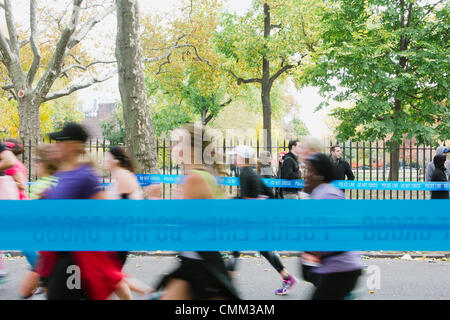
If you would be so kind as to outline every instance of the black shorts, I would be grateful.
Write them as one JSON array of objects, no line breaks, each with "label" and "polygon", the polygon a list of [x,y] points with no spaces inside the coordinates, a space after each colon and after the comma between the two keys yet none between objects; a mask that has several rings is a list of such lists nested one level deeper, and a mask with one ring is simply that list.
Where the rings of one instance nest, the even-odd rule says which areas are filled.
[{"label": "black shorts", "polygon": [[119,259],[122,265],[122,268],[125,264],[127,259],[128,251],[121,251],[117,252]]},{"label": "black shorts", "polygon": [[70,252],[57,252],[57,259],[51,273],[50,277],[46,279],[48,290],[48,300],[88,300],[90,299],[87,293],[83,289],[83,282],[80,288],[69,288],[67,284],[69,275],[67,272],[69,266],[76,265],[74,261]]},{"label": "black shorts", "polygon": [[173,279],[179,279],[187,281],[189,283],[193,300],[204,300],[216,298],[222,298],[234,300],[240,299],[233,285],[220,253],[213,253],[200,253],[205,260],[192,259],[184,257],[181,257],[181,262],[178,268],[163,278],[157,287],[159,289],[163,288]]}]

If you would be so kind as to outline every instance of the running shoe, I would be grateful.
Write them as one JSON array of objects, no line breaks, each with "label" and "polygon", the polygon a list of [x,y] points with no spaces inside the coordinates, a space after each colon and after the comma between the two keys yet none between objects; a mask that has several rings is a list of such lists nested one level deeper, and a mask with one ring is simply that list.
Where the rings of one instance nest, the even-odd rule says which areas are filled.
[{"label": "running shoe", "polygon": [[45,293],[45,292],[44,288],[40,287],[38,287],[34,292],[33,294],[35,295],[39,295]]},{"label": "running shoe", "polygon": [[298,283],[297,279],[291,275],[290,274],[289,279],[285,280],[283,278],[283,283],[281,288],[276,290],[275,293],[277,295],[286,295],[291,288]]},{"label": "running shoe", "polygon": [[0,284],[6,283],[8,280],[8,274],[5,272],[0,272]]}]

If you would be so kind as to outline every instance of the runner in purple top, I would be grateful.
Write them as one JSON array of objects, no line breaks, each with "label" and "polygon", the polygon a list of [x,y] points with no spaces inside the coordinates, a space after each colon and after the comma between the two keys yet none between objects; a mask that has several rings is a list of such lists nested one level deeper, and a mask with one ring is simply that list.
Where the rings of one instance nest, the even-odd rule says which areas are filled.
[{"label": "runner in purple top", "polygon": [[[355,287],[358,279],[361,274],[362,266],[360,255],[358,252],[304,252],[302,256],[303,275],[306,280],[311,282],[315,285],[316,289],[312,297],[313,300],[342,300],[346,298]],[[327,156],[321,153],[317,153],[309,157],[306,162],[307,172],[305,179],[305,184],[311,192],[311,199],[345,199],[344,193],[329,183],[334,180],[335,174],[332,164]]]},{"label": "runner in purple top", "polygon": [[53,188],[48,190],[45,194],[44,199],[89,199],[102,191],[97,174],[91,164],[82,164],[78,167],[69,171],[59,171],[54,176],[58,178],[58,184]]},{"label": "runner in purple top", "polygon": [[[72,252],[43,252],[39,259],[37,269],[47,288],[47,299],[53,300],[102,299],[106,299],[114,292],[120,299],[131,299],[131,294],[128,286],[124,283],[120,265],[119,256],[113,252],[92,251],[92,252],[80,251]],[[58,170],[55,174],[58,180],[58,184],[44,192],[42,199],[60,199],[64,200],[73,199],[106,199],[105,193],[101,188],[98,176],[95,171],[94,166],[88,163],[83,163],[80,158],[85,152],[85,144],[89,136],[81,125],[74,123],[67,123],[61,131],[50,134],[50,138],[57,141],[54,151],[53,158],[60,162]],[[80,266],[82,284],[81,288],[69,289],[66,284],[69,275],[66,270],[73,265]]]}]

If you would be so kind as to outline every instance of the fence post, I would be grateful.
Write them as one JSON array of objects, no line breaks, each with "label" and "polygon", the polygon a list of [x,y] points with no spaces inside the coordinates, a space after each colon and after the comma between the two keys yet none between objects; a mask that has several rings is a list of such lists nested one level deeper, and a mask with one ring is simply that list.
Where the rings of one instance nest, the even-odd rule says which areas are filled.
[{"label": "fence post", "polygon": [[[379,181],[379,158],[378,139],[376,142],[376,180]],[[378,196],[378,188],[376,191],[376,197],[377,201],[379,199]],[[384,164],[383,165],[384,167]]]},{"label": "fence post", "polygon": [[[349,150],[350,154],[350,167],[353,172],[353,165],[352,167],[353,162],[352,153],[352,140],[349,141],[350,146]],[[353,190],[351,188],[350,191],[350,199],[352,199]],[[356,180],[358,179],[356,176]]]},{"label": "fence post", "polygon": [[[172,175],[172,141],[170,138],[169,143],[169,174]],[[169,198],[171,201],[172,197],[172,184],[170,184],[169,187]]]}]

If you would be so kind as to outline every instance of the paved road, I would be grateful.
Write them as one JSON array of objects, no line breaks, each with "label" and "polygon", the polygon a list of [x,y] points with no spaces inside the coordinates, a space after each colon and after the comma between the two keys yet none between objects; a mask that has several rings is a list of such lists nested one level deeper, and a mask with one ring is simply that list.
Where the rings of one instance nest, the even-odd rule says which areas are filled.
[{"label": "paved road", "polygon": [[[358,291],[358,299],[364,300],[395,299],[407,300],[412,299],[441,299],[450,300],[450,291],[448,287],[450,280],[450,261],[430,260],[421,260],[407,261],[396,259],[365,259],[364,264],[368,266],[365,277],[361,278]],[[277,273],[264,258],[244,257],[239,262],[239,266],[236,275],[236,286],[244,299],[270,300],[285,299],[308,299],[313,289],[312,285],[301,281],[299,285],[293,288],[287,296],[280,297],[273,294],[274,290],[280,286],[281,282]],[[128,274],[153,285],[157,282],[161,275],[169,271],[176,266],[177,261],[176,257],[133,257],[128,259],[125,269]],[[0,300],[11,299],[18,299],[17,288],[21,277],[28,266],[24,258],[14,258],[5,261],[5,265],[10,274],[10,281],[0,285]],[[297,257],[282,258],[287,269],[298,274],[299,262]],[[368,288],[367,283],[373,286],[378,285],[374,277],[378,271],[380,275],[379,289]],[[43,299],[42,294],[33,299]]]}]

